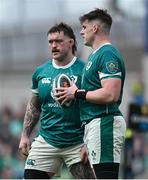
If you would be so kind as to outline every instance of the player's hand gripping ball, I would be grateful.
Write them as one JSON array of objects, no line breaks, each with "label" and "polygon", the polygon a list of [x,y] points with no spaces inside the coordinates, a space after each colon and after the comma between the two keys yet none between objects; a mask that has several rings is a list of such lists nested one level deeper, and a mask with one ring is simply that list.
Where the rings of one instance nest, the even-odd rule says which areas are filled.
[{"label": "player's hand gripping ball", "polygon": [[[53,82],[53,92],[55,92],[55,88],[68,87],[70,87],[72,85],[72,81],[70,77],[65,74],[61,74],[55,78]],[[62,105],[69,107],[71,105],[72,101],[73,100],[71,100],[66,102]],[[59,103],[61,103],[60,101]]]}]

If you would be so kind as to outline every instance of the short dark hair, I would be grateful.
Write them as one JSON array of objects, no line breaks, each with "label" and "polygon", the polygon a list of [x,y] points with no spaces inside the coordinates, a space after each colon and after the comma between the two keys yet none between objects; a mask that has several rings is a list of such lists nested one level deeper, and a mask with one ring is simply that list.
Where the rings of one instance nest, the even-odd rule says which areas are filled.
[{"label": "short dark hair", "polygon": [[107,12],[107,10],[103,10],[103,9],[96,8],[95,10],[88,12],[90,13],[85,14],[79,18],[80,22],[82,23],[86,20],[90,21],[97,20],[101,21],[104,25],[104,30],[106,29],[109,33],[112,23],[112,18]]},{"label": "short dark hair", "polygon": [[47,37],[50,33],[61,32],[61,30],[64,34],[65,35],[73,39],[74,40],[74,44],[72,48],[72,52],[74,55],[77,50],[77,43],[75,35],[71,27],[65,23],[61,22],[61,23],[55,25],[48,30],[47,35]]}]

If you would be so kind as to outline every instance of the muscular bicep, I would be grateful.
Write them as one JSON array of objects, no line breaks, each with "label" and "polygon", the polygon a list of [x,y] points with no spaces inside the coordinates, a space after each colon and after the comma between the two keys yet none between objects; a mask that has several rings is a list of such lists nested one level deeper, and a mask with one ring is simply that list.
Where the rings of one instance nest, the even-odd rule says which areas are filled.
[{"label": "muscular bicep", "polygon": [[92,91],[88,91],[86,96],[86,100],[93,103],[99,104],[103,104],[110,103],[118,101],[120,95],[121,87],[121,82],[120,78],[107,78],[109,79],[105,79],[101,80],[101,82],[102,88]]},{"label": "muscular bicep", "polygon": [[111,95],[112,98],[113,96],[113,101],[117,101],[119,99],[121,88],[121,79],[119,78],[107,78],[109,79],[104,79],[101,81],[102,87],[103,89]]}]

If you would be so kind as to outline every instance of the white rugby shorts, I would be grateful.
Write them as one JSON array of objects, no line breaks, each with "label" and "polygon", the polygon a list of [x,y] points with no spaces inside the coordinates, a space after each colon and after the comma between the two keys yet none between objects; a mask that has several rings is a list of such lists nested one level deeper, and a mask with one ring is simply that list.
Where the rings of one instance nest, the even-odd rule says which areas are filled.
[{"label": "white rugby shorts", "polygon": [[126,124],[124,118],[121,116],[113,116],[109,115],[104,117],[94,119],[87,124],[85,125],[84,142],[86,145],[88,150],[89,158],[91,164],[110,163],[120,163],[122,148],[124,143],[126,128]]},{"label": "white rugby shorts", "polygon": [[62,167],[64,162],[66,163],[67,167],[69,167],[72,165],[81,161],[80,154],[80,150],[84,145],[85,144],[74,145],[70,147],[64,148],[57,148],[49,144],[44,140],[42,136],[38,135],[40,136],[36,137],[31,146],[28,157],[27,157],[25,165],[25,169],[33,169],[42,171],[47,172],[52,172],[56,174],[58,176],[60,176]]}]

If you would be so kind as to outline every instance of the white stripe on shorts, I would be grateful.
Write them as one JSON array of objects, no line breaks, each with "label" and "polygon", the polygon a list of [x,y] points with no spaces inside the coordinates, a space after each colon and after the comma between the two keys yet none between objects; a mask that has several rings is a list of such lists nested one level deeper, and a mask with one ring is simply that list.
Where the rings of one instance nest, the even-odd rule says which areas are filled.
[{"label": "white stripe on shorts", "polygon": [[124,118],[121,116],[115,116],[114,119],[113,130],[114,128],[113,133],[113,138],[114,144],[113,142],[114,146],[113,152],[114,158],[114,162],[119,163],[121,158],[120,155],[121,157],[121,153],[125,137],[126,128],[126,124]]}]

